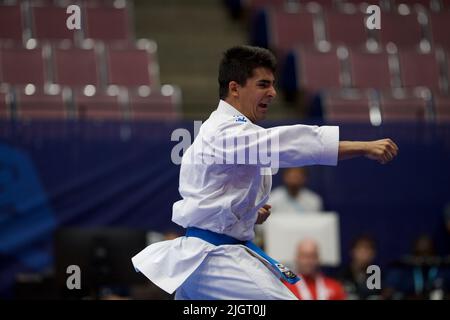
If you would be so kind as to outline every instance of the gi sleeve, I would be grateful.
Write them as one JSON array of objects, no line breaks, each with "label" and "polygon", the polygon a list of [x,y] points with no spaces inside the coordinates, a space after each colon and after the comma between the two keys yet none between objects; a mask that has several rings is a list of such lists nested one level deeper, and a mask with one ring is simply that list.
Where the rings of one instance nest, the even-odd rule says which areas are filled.
[{"label": "gi sleeve", "polygon": [[338,160],[339,134],[339,126],[316,126],[302,125],[280,126],[266,129],[251,123],[234,123],[216,129],[215,134],[205,136],[203,143],[208,154],[215,157],[216,161],[224,163],[259,165],[259,166],[276,168],[305,166],[310,165],[336,165]]}]

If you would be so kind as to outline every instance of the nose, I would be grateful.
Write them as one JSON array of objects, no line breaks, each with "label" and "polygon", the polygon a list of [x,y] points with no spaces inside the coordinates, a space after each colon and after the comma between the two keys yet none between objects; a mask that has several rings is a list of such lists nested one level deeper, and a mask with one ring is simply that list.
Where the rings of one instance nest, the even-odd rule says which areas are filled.
[{"label": "nose", "polygon": [[276,97],[277,93],[275,88],[273,87],[275,86],[271,86],[271,87],[268,93],[269,97],[274,98]]}]

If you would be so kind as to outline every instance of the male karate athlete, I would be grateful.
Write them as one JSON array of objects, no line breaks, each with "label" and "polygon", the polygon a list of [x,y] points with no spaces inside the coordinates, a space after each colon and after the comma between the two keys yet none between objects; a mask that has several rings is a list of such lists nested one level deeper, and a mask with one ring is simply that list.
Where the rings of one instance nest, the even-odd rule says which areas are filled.
[{"label": "male karate athlete", "polygon": [[[180,171],[179,191],[182,199],[173,205],[172,220],[187,229],[185,236],[172,240],[159,242],[149,246],[132,258],[133,266],[161,288],[169,293],[176,291],[175,299],[297,299],[281,281],[294,283],[300,279],[288,269],[270,257],[252,243],[255,224],[264,222],[270,213],[270,206],[267,202],[271,188],[271,174],[263,174],[263,170],[274,166],[264,162],[262,153],[268,152],[269,146],[276,147],[278,167],[297,167],[311,165],[336,165],[339,160],[360,156],[386,163],[397,155],[398,147],[389,139],[365,142],[339,141],[339,128],[335,126],[316,126],[296,125],[276,127],[265,129],[256,124],[265,118],[271,101],[275,98],[276,92],[274,88],[275,58],[268,50],[249,46],[237,46],[226,51],[220,64],[219,72],[220,100],[218,107],[202,125],[196,138],[183,156]],[[257,157],[251,161],[238,161],[239,155],[246,154],[254,155],[257,151]],[[237,141],[235,145],[222,142]]]}]

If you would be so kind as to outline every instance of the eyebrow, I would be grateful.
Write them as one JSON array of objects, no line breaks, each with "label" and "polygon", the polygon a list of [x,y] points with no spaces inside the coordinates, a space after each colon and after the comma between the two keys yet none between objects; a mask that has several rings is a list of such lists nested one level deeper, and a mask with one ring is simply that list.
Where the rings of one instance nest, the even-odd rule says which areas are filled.
[{"label": "eyebrow", "polygon": [[272,80],[261,79],[263,80],[258,80],[257,83],[260,84],[270,85],[271,84],[275,84],[275,80],[271,81]]}]

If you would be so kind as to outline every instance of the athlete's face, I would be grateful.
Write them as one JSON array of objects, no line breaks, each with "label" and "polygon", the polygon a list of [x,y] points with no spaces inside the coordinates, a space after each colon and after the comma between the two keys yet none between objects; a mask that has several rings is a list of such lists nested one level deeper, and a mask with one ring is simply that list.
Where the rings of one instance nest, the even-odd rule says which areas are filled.
[{"label": "athlete's face", "polygon": [[253,122],[257,122],[265,119],[268,111],[268,107],[273,98],[276,96],[276,91],[274,87],[274,76],[272,71],[263,67],[253,69],[253,76],[247,80],[244,86],[242,86],[234,82],[233,86],[230,91],[235,101],[236,107],[248,118]]}]

